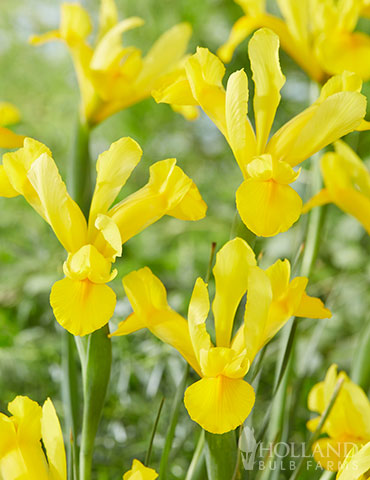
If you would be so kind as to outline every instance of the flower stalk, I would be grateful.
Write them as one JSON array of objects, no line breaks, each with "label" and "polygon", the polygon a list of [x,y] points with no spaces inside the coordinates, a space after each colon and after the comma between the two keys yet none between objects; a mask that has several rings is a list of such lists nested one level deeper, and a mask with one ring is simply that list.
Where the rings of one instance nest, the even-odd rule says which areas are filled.
[{"label": "flower stalk", "polygon": [[224,434],[213,434],[209,432],[205,433],[206,446],[205,447],[205,454],[207,470],[209,480],[221,480],[230,479],[233,477],[237,460],[237,445],[235,435],[235,431],[231,431]]}]

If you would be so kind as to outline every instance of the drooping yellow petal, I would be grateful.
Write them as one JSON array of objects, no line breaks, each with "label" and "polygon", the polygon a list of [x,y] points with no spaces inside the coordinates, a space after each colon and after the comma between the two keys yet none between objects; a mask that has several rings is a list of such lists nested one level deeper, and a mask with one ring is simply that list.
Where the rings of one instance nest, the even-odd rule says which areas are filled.
[{"label": "drooping yellow petal", "polygon": [[243,182],[236,192],[236,202],[239,213],[244,223],[251,231],[257,235],[267,237],[276,235],[289,229],[298,219],[301,213],[302,207],[302,201],[300,197],[293,188],[287,185],[277,183],[273,180],[263,181],[253,178],[249,178]]},{"label": "drooping yellow petal", "polygon": [[97,214],[105,214],[117,196],[141,158],[142,154],[142,150],[136,141],[128,137],[124,137],[113,143],[108,150],[99,155],[96,166],[97,174],[96,184],[92,200],[89,219],[89,229],[93,227]]},{"label": "drooping yellow petal", "polygon": [[176,159],[168,159],[156,163],[150,167],[150,179],[146,186],[145,186],[118,204],[108,213],[119,227],[123,243],[156,221],[166,214],[172,215],[181,219],[194,220],[198,220],[204,217],[206,209],[206,205],[201,198],[197,189],[193,181],[176,165]]},{"label": "drooping yellow petal", "polygon": [[45,402],[42,408],[41,428],[42,434],[42,439],[47,455],[50,475],[52,480],[66,480],[67,476],[66,455],[64,445],[62,432],[58,418],[52,401],[48,398]]},{"label": "drooping yellow petal", "polygon": [[244,345],[248,358],[251,364],[260,349],[270,340],[266,327],[268,320],[268,315],[272,299],[272,292],[270,280],[265,272],[258,267],[250,267],[248,283],[248,292],[244,320]]},{"label": "drooping yellow petal", "polygon": [[216,256],[216,262],[213,271],[215,279],[215,288],[216,292],[212,306],[215,321],[216,339],[216,343],[218,347],[228,347],[230,343],[230,339],[233,327],[234,319],[238,306],[247,289],[249,269],[256,264],[254,252],[246,242],[240,238],[235,238],[223,246]]},{"label": "drooping yellow petal", "polygon": [[139,461],[134,458],[131,469],[123,475],[123,480],[155,480],[158,476],[154,469],[146,467]]},{"label": "drooping yellow petal", "polygon": [[[200,375],[200,368],[194,351],[189,332],[188,324],[186,320],[168,306],[165,288],[159,279],[151,272],[148,267],[130,273],[123,278],[123,285],[127,296],[130,302],[135,314],[134,318],[129,317],[130,326],[126,329],[124,321],[120,330],[126,334],[141,328],[145,325],[151,332],[161,340],[175,348]],[[139,326],[135,329],[135,325],[137,321]]]},{"label": "drooping yellow petal", "polygon": [[17,435],[19,439],[30,443],[39,441],[41,437],[41,423],[42,410],[38,403],[33,401],[25,396],[17,396],[13,401],[8,404],[8,410],[13,415],[17,428]]},{"label": "drooping yellow petal", "polygon": [[133,313],[128,316],[125,320],[120,322],[117,328],[114,332],[109,335],[109,337],[122,336],[130,334],[147,327],[146,321],[144,316],[138,315],[133,312]]},{"label": "drooping yellow petal", "polygon": [[225,72],[225,68],[221,61],[207,49],[198,47],[197,52],[186,61],[185,68],[187,76],[193,96],[206,114],[207,114],[217,127],[227,139],[227,130],[225,112],[225,100],[226,96],[222,81]]},{"label": "drooping yellow petal", "polygon": [[23,135],[19,135],[6,128],[0,126],[0,148],[7,148],[5,149],[13,148],[17,148],[22,146],[25,138]]},{"label": "drooping yellow petal", "polygon": [[197,106],[198,102],[194,98],[184,69],[180,69],[163,76],[158,83],[156,89],[152,91],[152,95],[157,103],[166,103],[177,106]]},{"label": "drooping yellow petal", "polygon": [[318,298],[313,297],[309,296],[304,292],[300,303],[297,309],[294,310],[293,314],[298,317],[301,317],[315,319],[330,318],[332,315],[330,311],[324,305],[322,301]]},{"label": "drooping yellow petal", "polygon": [[246,74],[242,69],[230,75],[227,85],[226,94],[226,120],[228,140],[233,151],[235,157],[244,176],[246,176],[245,167],[256,153],[256,141],[254,132],[247,116],[248,110],[248,80]]},{"label": "drooping yellow petal", "polygon": [[151,90],[155,88],[158,78],[176,68],[186,51],[187,47],[192,31],[190,24],[186,23],[181,23],[174,26],[159,37],[145,57],[144,56],[142,69],[135,83],[137,90],[144,89],[150,94]]},{"label": "drooping yellow petal", "polygon": [[193,384],[186,390],[184,399],[185,405],[192,420],[198,423],[204,429],[212,433],[221,434],[233,430],[243,423],[252,409],[255,401],[255,396],[253,388],[246,382],[241,379],[233,379],[220,375],[221,376],[210,378],[204,378]]},{"label": "drooping yellow petal", "polygon": [[18,196],[19,194],[12,186],[6,173],[3,165],[0,165],[0,196],[10,198]]},{"label": "drooping yellow petal", "polygon": [[370,442],[369,442],[360,449],[355,447],[353,449],[347,456],[340,469],[337,476],[337,480],[362,480],[370,468]]},{"label": "drooping yellow petal", "polygon": [[257,154],[263,153],[267,142],[276,111],[280,101],[280,91],[285,82],[285,78],[281,71],[279,59],[279,38],[275,33],[268,29],[264,28],[257,31],[253,36],[249,43],[248,49],[255,87],[254,102],[254,108],[256,125],[257,147]]},{"label": "drooping yellow petal", "polygon": [[309,5],[308,0],[301,0],[297,3],[296,0],[276,0],[284,17],[289,30],[293,37],[297,42],[298,44],[309,47]]},{"label": "drooping yellow petal", "polygon": [[68,278],[64,278],[53,285],[50,297],[50,302],[56,319],[61,325],[64,328],[74,335],[79,336],[83,336],[89,334],[107,324],[113,314],[116,303],[116,296],[112,289],[104,284],[95,284],[86,279],[81,281]]},{"label": "drooping yellow petal", "polygon": [[[307,116],[306,122],[290,122],[289,128],[282,128],[282,132],[277,132],[270,143],[268,149],[270,153],[278,158],[287,162],[293,167],[331,143],[337,140],[348,133],[355,130],[360,123],[366,112],[366,98],[358,92],[345,91],[334,94],[325,99],[315,110],[309,110],[313,114]],[[279,140],[279,142],[274,142],[274,137]],[[305,117],[299,116],[299,120]]]},{"label": "drooping yellow petal", "polygon": [[198,361],[200,364],[200,354],[201,350],[210,350],[212,343],[206,328],[206,322],[210,307],[208,291],[206,285],[201,278],[198,278],[195,284],[190,302],[189,304],[188,317],[189,332],[194,351]]},{"label": "drooping yellow petal", "polygon": [[34,161],[27,175],[27,176],[37,195],[44,218],[51,226],[60,242],[68,252],[75,252],[86,243],[87,231],[87,227],[85,218],[79,207],[72,199],[67,192],[66,187],[60,176],[56,165],[53,159],[47,154],[43,153],[38,159]]},{"label": "drooping yellow petal", "polygon": [[312,208],[325,205],[333,201],[332,197],[330,193],[327,189],[322,189],[307,202],[303,205],[302,212],[302,213],[306,213],[310,211]]}]

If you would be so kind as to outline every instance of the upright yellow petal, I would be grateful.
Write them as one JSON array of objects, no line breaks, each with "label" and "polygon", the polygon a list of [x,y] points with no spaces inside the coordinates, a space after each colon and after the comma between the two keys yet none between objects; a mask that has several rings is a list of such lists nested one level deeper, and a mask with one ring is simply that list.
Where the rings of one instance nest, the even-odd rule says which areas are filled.
[{"label": "upright yellow petal", "polygon": [[[125,334],[129,333],[129,330],[134,331],[140,328],[144,325],[156,336],[161,340],[175,348],[200,375],[200,368],[194,351],[189,332],[188,323],[185,319],[169,307],[165,288],[159,279],[146,267],[140,270],[132,272],[123,278],[123,285],[127,296],[135,313],[135,317],[130,319],[130,326],[134,322],[139,321],[139,328],[131,328],[127,330],[123,330]],[[124,321],[121,328],[125,329]]]},{"label": "upright yellow petal", "polygon": [[248,110],[248,80],[246,74],[242,69],[230,75],[227,85],[226,94],[226,120],[228,140],[232,149],[239,166],[244,176],[246,176],[246,166],[256,153],[256,141],[254,132],[247,116]]},{"label": "upright yellow petal", "polygon": [[180,106],[197,106],[198,102],[194,98],[184,69],[180,69],[163,76],[158,83],[156,89],[152,91],[152,95],[157,103],[167,103],[177,107]]},{"label": "upright yellow petal", "polygon": [[233,379],[220,375],[221,376],[210,378],[204,378],[193,384],[186,390],[184,399],[185,405],[192,420],[196,422],[204,429],[212,433],[221,434],[233,430],[243,423],[248,416],[252,409],[255,401],[255,394],[251,385],[241,379]]},{"label": "upright yellow petal", "polygon": [[123,475],[123,480],[155,480],[158,476],[154,469],[149,468],[144,466],[140,461],[134,459],[132,465],[131,469]]},{"label": "upright yellow petal", "polygon": [[222,81],[225,72],[225,68],[221,61],[207,49],[198,47],[197,52],[186,61],[185,68],[187,76],[193,96],[197,101],[203,110],[210,118],[227,139],[227,132],[225,106],[225,102],[226,96]]},{"label": "upright yellow petal", "polygon": [[114,64],[122,59],[124,50],[121,39],[122,33],[140,26],[145,22],[140,17],[130,17],[120,22],[110,29],[107,32],[98,43],[91,58],[90,67],[94,70],[107,70]]},{"label": "upright yellow petal", "polygon": [[87,279],[82,281],[65,278],[53,284],[50,297],[50,302],[56,319],[60,325],[74,335],[79,336],[84,336],[104,326],[109,321],[113,314],[116,303],[116,295],[110,287],[104,284],[94,284]]},{"label": "upright yellow petal", "polygon": [[136,141],[128,137],[124,137],[111,144],[109,149],[99,155],[96,165],[97,175],[96,184],[92,200],[89,218],[89,230],[94,227],[94,223],[98,214],[105,214],[117,196],[141,158],[142,154],[142,150]]},{"label": "upright yellow petal", "polygon": [[18,439],[24,441],[25,443],[30,442],[38,442],[41,437],[41,423],[42,410],[38,403],[33,401],[25,396],[17,396],[13,401],[8,404],[8,410],[13,416],[17,426],[17,433]]},{"label": "upright yellow petal", "polygon": [[309,5],[308,0],[301,0],[298,2],[295,0],[276,0],[284,17],[292,37],[299,43],[303,45],[309,46]]},{"label": "upright yellow petal", "polygon": [[138,90],[143,89],[150,94],[151,90],[155,88],[158,78],[176,68],[186,51],[188,43],[190,39],[192,31],[190,24],[186,23],[181,23],[176,25],[161,35],[143,59],[143,66],[135,84]]},{"label": "upright yellow petal", "polygon": [[190,302],[189,304],[188,317],[189,332],[194,351],[198,361],[200,364],[200,354],[201,350],[209,350],[212,345],[211,340],[206,328],[206,322],[210,307],[208,291],[207,286],[200,277],[198,278],[195,284]]},{"label": "upright yellow petal", "polygon": [[258,267],[252,267],[249,272],[247,301],[245,310],[244,323],[244,347],[246,350],[248,358],[251,364],[257,353],[270,339],[266,327],[268,320],[268,315],[272,299],[272,290],[270,280],[266,273]]},{"label": "upright yellow petal", "polygon": [[66,456],[61,427],[52,401],[48,398],[45,402],[42,408],[41,428],[42,432],[42,439],[47,455],[51,480],[67,480],[67,475]]},{"label": "upright yellow petal", "polygon": [[99,28],[98,41],[112,28],[118,23],[118,13],[116,5],[114,0],[101,0],[100,4],[99,15]]},{"label": "upright yellow petal", "polygon": [[246,242],[240,238],[235,238],[224,245],[216,256],[216,262],[213,271],[215,279],[215,295],[212,308],[214,314],[216,335],[216,345],[219,347],[228,347],[230,344],[230,339],[233,327],[235,314],[239,304],[243,296],[246,292],[248,284],[248,278],[250,267],[256,265],[254,252]]},{"label": "upright yellow petal", "polygon": [[285,78],[281,71],[279,59],[279,37],[269,29],[264,28],[257,31],[249,42],[248,50],[253,74],[253,80],[255,84],[254,107],[256,125],[257,143],[257,154],[263,153],[265,148],[274,119],[276,111],[280,101],[280,91],[285,82]]},{"label": "upright yellow petal", "polygon": [[254,178],[249,178],[243,182],[236,192],[236,202],[239,213],[244,223],[251,231],[257,235],[267,237],[276,235],[289,229],[299,219],[302,209],[302,201],[300,197],[294,189],[288,185],[277,183],[273,179],[265,181]]},{"label": "upright yellow petal", "polygon": [[197,189],[194,183],[176,164],[176,159],[168,159],[156,163],[150,167],[150,178],[148,183],[142,188],[118,204],[109,211],[109,214],[119,227],[123,243],[144,229],[158,220],[166,214],[177,216],[181,219],[193,220],[197,220],[204,217],[206,209],[206,205],[201,198]]},{"label": "upright yellow petal", "polygon": [[29,180],[37,194],[45,220],[50,224],[60,242],[68,252],[75,252],[86,243],[87,237],[87,227],[85,218],[78,205],[72,199],[67,192],[66,187],[60,176],[56,165],[54,161],[48,154],[44,153],[33,163],[27,175]]},{"label": "upright yellow petal", "polygon": [[61,12],[60,33],[62,38],[69,42],[73,42],[77,39],[84,39],[92,32],[92,24],[88,13],[79,3],[63,3],[61,7]]},{"label": "upright yellow petal", "polygon": [[233,0],[242,7],[245,13],[252,16],[265,11],[266,7],[266,0]]}]

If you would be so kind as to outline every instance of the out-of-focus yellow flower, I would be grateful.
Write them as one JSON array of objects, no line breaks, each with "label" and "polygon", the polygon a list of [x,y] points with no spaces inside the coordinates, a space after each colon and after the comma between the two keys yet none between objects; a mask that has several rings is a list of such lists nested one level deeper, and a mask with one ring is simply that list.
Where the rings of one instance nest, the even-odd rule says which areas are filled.
[{"label": "out-of-focus yellow flower", "polygon": [[248,118],[248,80],[244,71],[240,70],[230,75],[225,91],[222,81],[226,69],[221,61],[206,49],[201,48],[185,62],[185,70],[175,78],[168,78],[153,94],[156,101],[180,105],[199,105],[215,124],[228,141],[244,177],[244,181],[236,192],[236,203],[241,217],[246,226],[257,235],[269,237],[285,231],[301,216],[302,202],[297,192],[289,185],[298,178],[300,171],[294,170],[297,165],[327,145],[360,126],[366,110],[366,99],[361,93],[362,81],[357,75],[347,72],[332,78],[323,86],[320,96],[311,106],[285,124],[269,139],[271,129],[280,99],[280,91],[286,80],[281,71],[278,57],[279,37],[269,29],[259,29],[249,43],[249,54],[255,87],[254,102],[255,133]]},{"label": "out-of-focus yellow flower", "polygon": [[370,477],[370,442],[369,442],[361,448],[355,445],[345,459],[336,477],[337,480],[368,480]]},{"label": "out-of-focus yellow flower", "polygon": [[[324,425],[322,431],[328,437],[320,438],[313,446],[314,459],[326,470],[337,471],[354,446],[360,447],[370,441],[370,402],[363,390],[349,379],[344,372],[337,373],[337,365],[332,365],[329,369],[323,382],[316,384],[309,393],[307,408],[322,415],[331,400],[337,381],[344,377],[344,383]],[[320,416],[309,421],[307,426],[312,432],[316,429],[320,421]],[[354,477],[346,477],[352,480]]]},{"label": "out-of-focus yellow flower", "polygon": [[368,80],[370,76],[370,36],[361,32],[354,32],[360,16],[368,16],[370,11],[369,3],[363,0],[277,0],[283,19],[266,13],[265,0],[234,0],[241,6],[245,13],[233,26],[228,41],[218,50],[218,54],[224,62],[229,62],[237,46],[242,42],[256,29],[262,27],[268,27],[279,35],[282,47],[312,79],[322,83],[328,75],[339,74],[346,70],[357,73],[363,80]]},{"label": "out-of-focus yellow flower", "polygon": [[366,231],[370,234],[370,173],[362,161],[350,147],[343,142],[338,141],[334,144],[335,152],[329,152],[324,155],[321,160],[321,166],[322,174],[324,179],[325,187],[305,204],[303,208],[304,213],[315,207],[329,203],[333,203],[345,212],[353,216],[362,224]]},{"label": "out-of-focus yellow flower", "polygon": [[144,466],[141,462],[134,458],[132,465],[131,470],[127,472],[123,475],[123,480],[155,480],[158,476],[154,469],[149,468]]},{"label": "out-of-focus yellow flower", "polygon": [[[20,113],[18,109],[12,104],[8,102],[0,102],[0,148],[17,148],[22,146],[25,137],[21,135],[16,134],[7,128],[3,128],[15,124],[20,121]],[[1,167],[0,168],[0,184],[1,184],[3,175]]]},{"label": "out-of-focus yellow flower", "polygon": [[[143,20],[138,17],[131,17],[119,22],[117,10],[114,0],[102,0],[99,19],[99,32],[95,46],[90,46],[87,40],[92,30],[91,20],[85,9],[78,3],[63,3],[61,7],[61,20],[59,30],[32,37],[30,41],[36,45],[55,40],[62,40],[67,44],[73,60],[79,84],[82,99],[81,114],[90,126],[96,125],[109,116],[142,100],[148,98],[162,76],[178,69],[183,59],[191,33],[191,27],[186,23],[176,25],[162,35],[153,45],[144,58],[139,48],[132,46],[124,46],[121,40],[122,34],[143,24]],[[191,118],[196,114],[194,109],[183,109],[179,106],[178,111]]]},{"label": "out-of-focus yellow flower", "polygon": [[7,407],[12,416],[8,417],[0,412],[0,477],[4,480],[67,480],[65,451],[62,433],[57,415],[51,399],[47,399],[42,407],[27,397],[17,396]]},{"label": "out-of-focus yellow flower", "polygon": [[132,138],[125,137],[112,144],[109,150],[101,154],[97,161],[97,180],[87,223],[81,210],[69,195],[48,148],[35,140],[27,138],[22,149],[3,155],[3,169],[7,183],[0,195],[10,197],[22,194],[31,205],[51,226],[60,242],[69,254],[63,267],[65,278],[55,283],[52,288],[50,300],[57,321],[73,335],[85,335],[105,325],[113,314],[116,302],[116,294],[106,284],[116,276],[116,270],[111,271],[112,264],[122,252],[122,244],[166,214],[183,220],[197,220],[205,217],[206,207],[195,184],[176,164],[176,159],[169,159],[157,162],[150,167],[150,179],[146,185],[111,208],[112,204],[141,158],[142,150]]},{"label": "out-of-focus yellow flower", "polygon": [[[254,252],[244,240],[237,238],[226,244],[218,253],[213,271],[216,291],[212,307],[215,324],[215,344],[205,328],[210,306],[207,286],[201,278],[197,279],[190,302],[187,321],[168,306],[165,288],[158,278],[147,267],[129,274],[123,280],[123,285],[134,312],[124,321],[112,335],[126,335],[146,327],[160,339],[176,348],[202,378],[191,386],[185,391],[185,405],[191,418],[208,431],[220,434],[234,429],[245,421],[255,403],[254,389],[243,379],[257,353],[280,329],[292,315],[314,318],[325,318],[331,315],[319,299],[308,296],[305,291],[308,280],[304,277],[297,277],[290,281],[290,265],[288,260],[278,261],[265,271],[257,267]],[[241,299],[248,290],[244,321],[232,338],[235,314]]]}]

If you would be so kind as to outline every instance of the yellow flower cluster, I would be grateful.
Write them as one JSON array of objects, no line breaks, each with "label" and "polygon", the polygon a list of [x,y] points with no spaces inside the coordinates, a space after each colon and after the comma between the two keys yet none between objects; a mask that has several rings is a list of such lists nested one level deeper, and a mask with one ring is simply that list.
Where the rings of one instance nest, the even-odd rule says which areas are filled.
[{"label": "yellow flower cluster", "polygon": [[[319,299],[310,297],[306,294],[307,278],[299,276],[290,281],[290,265],[288,260],[278,261],[265,271],[257,266],[254,252],[244,240],[237,238],[227,243],[218,253],[214,269],[215,285],[216,292],[212,305],[215,327],[216,340],[214,345],[206,328],[206,322],[210,308],[207,286],[201,278],[197,279],[190,302],[187,320],[171,309],[167,302],[165,288],[158,278],[147,267],[129,274],[123,280],[124,289],[134,311],[118,328],[112,335],[126,335],[146,327],[160,339],[176,348],[200,376],[200,380],[188,388],[185,393],[185,405],[192,419],[209,432],[221,434],[234,429],[243,423],[254,405],[255,397],[253,387],[243,380],[259,350],[281,329],[291,316],[314,318],[326,318],[332,316]],[[243,323],[239,326],[234,324],[236,311],[242,298],[248,292]],[[238,327],[235,334],[231,339],[234,327]]]}]

